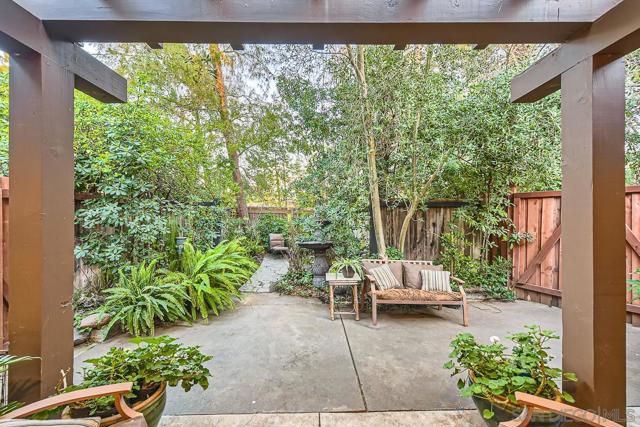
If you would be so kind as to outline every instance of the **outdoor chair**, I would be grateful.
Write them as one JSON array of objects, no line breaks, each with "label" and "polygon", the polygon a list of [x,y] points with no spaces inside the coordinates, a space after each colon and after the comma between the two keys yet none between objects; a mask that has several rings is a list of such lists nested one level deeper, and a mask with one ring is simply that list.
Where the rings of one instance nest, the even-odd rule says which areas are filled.
[{"label": "outdoor chair", "polygon": [[524,393],[516,392],[516,399],[519,404],[523,404],[525,408],[520,416],[514,420],[500,423],[499,427],[524,427],[528,426],[532,418],[534,409],[541,409],[553,412],[563,416],[588,425],[598,427],[623,427],[619,424],[604,418],[597,414],[581,409],[555,401]]},{"label": "outdoor chair", "polygon": [[274,253],[287,254],[289,253],[289,248],[285,244],[285,240],[283,234],[269,234],[269,248],[270,252]]},{"label": "outdoor chair", "polygon": [[123,420],[111,426],[116,427],[147,427],[146,421],[143,415],[129,407],[123,397],[132,391],[133,382],[129,382],[83,389],[55,396],[30,404],[8,413],[0,418],[0,426],[6,425],[12,427],[35,427],[44,426],[67,427],[100,427],[100,418],[67,419],[49,420],[35,420],[21,419],[46,410],[78,402],[108,396],[114,396],[116,408]]},{"label": "outdoor chair", "polygon": [[[372,318],[373,326],[377,325],[377,308],[378,304],[411,305],[427,305],[436,306],[439,311],[443,306],[450,307],[462,307],[463,324],[466,328],[469,324],[469,317],[466,294],[463,287],[464,281],[451,275],[450,280],[458,283],[458,291],[454,292],[426,290],[421,289],[421,270],[443,271],[443,267],[439,265],[433,265],[432,261],[363,259],[362,264],[365,274],[361,300],[364,305],[367,293],[371,298],[372,308]],[[402,287],[398,288],[381,290],[376,288],[376,280],[369,270],[383,265],[388,265],[393,275]]]}]

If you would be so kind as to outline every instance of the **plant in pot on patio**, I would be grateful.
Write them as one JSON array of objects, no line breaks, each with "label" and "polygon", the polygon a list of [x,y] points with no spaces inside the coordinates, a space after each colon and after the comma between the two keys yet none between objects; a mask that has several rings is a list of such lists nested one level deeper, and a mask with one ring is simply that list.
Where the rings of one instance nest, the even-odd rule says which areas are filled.
[{"label": "plant in pot on patio", "polygon": [[362,279],[363,273],[362,264],[360,259],[338,258],[332,265],[329,272],[337,273],[341,273],[346,278],[352,278],[357,273]]},{"label": "plant in pot on patio", "polygon": [[[526,331],[513,334],[508,337],[515,344],[511,352],[507,352],[507,347],[493,336],[489,344],[479,344],[473,335],[468,333],[459,333],[450,345],[453,349],[444,368],[452,370],[452,376],[464,375],[468,377],[458,379],[458,387],[462,397],[471,397],[489,427],[496,427],[501,422],[516,419],[524,408],[516,404],[515,392],[522,392],[561,402],[573,403],[574,399],[569,393],[561,391],[557,383],[562,380],[577,381],[575,375],[550,366],[553,357],[549,353],[548,341],[560,338],[555,332],[542,329],[538,326],[525,326]],[[551,426],[559,426],[562,420],[559,415],[540,410],[535,412],[530,426],[534,427]]]},{"label": "plant in pot on patio", "polygon": [[[187,392],[195,385],[208,389],[210,373],[204,364],[212,359],[212,356],[202,354],[198,346],[187,346],[177,343],[175,339],[167,336],[152,338],[135,338],[130,340],[137,347],[130,349],[112,347],[104,356],[84,361],[91,366],[83,368],[83,381],[78,385],[67,387],[63,392],[123,382],[134,382],[133,393],[126,398],[128,404],[135,410],[143,413],[149,427],[156,427],[162,415],[166,401],[166,387],[179,385]],[[80,403],[69,408],[73,418],[92,416],[101,416],[101,426],[105,427],[121,421],[115,407],[115,402],[111,396]]]}]

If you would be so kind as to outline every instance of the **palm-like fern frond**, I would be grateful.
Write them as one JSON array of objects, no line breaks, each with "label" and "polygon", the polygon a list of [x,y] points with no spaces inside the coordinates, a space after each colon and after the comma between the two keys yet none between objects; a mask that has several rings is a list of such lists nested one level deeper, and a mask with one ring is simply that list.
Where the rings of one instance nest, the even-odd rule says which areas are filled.
[{"label": "palm-like fern frond", "polygon": [[156,260],[148,264],[144,262],[137,266],[130,267],[130,271],[119,270],[118,281],[114,287],[104,291],[107,295],[106,301],[101,311],[111,313],[113,317],[107,327],[109,330],[115,323],[120,323],[123,329],[136,336],[154,334],[156,321],[173,321],[188,318],[185,308],[185,300],[189,299],[184,287],[171,283],[161,281],[156,272]]},{"label": "palm-like fern frond", "polygon": [[234,298],[240,297],[239,289],[251,276],[257,267],[256,263],[247,255],[244,249],[237,240],[224,242],[204,252],[197,249],[189,243],[185,243],[184,249],[180,265],[180,272],[167,272],[167,282],[182,285],[186,290],[190,304],[191,317],[195,320],[199,316],[207,320],[210,312],[218,315],[222,310],[235,307]]}]

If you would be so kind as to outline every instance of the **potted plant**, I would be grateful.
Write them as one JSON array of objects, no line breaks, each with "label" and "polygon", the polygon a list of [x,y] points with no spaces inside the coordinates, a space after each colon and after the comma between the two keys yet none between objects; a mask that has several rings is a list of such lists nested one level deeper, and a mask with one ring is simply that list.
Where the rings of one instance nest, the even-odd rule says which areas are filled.
[{"label": "potted plant", "polygon": [[332,265],[330,269],[330,272],[338,273],[339,271],[346,278],[352,278],[357,273],[361,278],[363,275],[363,271],[361,261],[358,259],[338,258]]},{"label": "potted plant", "polygon": [[[166,387],[179,385],[187,392],[195,385],[199,385],[204,389],[208,389],[210,373],[204,364],[213,358],[202,354],[197,346],[188,347],[177,343],[175,339],[167,336],[152,338],[135,338],[130,341],[136,344],[134,349],[111,348],[107,354],[98,358],[85,360],[90,366],[83,369],[83,380],[80,384],[65,388],[64,392],[104,385],[132,381],[134,385],[132,395],[126,397],[127,403],[135,410],[144,414],[148,427],[156,427],[163,412],[166,401]],[[73,418],[96,416],[101,417],[101,426],[106,427],[122,420],[117,413],[112,396],[101,398],[76,404],[69,409]]]},{"label": "potted plant", "polygon": [[[471,397],[489,427],[496,427],[501,422],[517,418],[524,408],[516,404],[515,393],[518,391],[558,401],[574,402],[573,397],[567,392],[561,392],[557,381],[565,380],[576,381],[576,375],[549,366],[553,357],[548,352],[548,341],[559,339],[557,334],[549,330],[543,330],[538,326],[525,326],[526,331],[513,334],[508,337],[515,344],[510,353],[497,337],[492,337],[490,344],[479,344],[471,333],[459,333],[450,345],[453,349],[449,356],[450,360],[443,367],[452,371],[452,376],[462,375],[466,374],[466,378],[459,378],[458,387],[462,397]],[[563,418],[553,413],[536,409],[530,426],[559,426]]]}]

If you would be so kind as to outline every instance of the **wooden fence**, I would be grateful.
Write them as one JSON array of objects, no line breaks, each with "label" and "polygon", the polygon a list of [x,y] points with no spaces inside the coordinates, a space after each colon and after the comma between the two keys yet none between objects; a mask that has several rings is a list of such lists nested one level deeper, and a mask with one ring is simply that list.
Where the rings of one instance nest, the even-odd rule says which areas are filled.
[{"label": "wooden fence", "polygon": [[[454,212],[464,204],[464,202],[451,200],[444,201],[432,201],[427,204],[427,209],[420,210],[414,214],[407,234],[404,253],[405,259],[422,260],[434,260],[439,257],[441,250],[440,236],[449,230],[449,225],[454,223]],[[399,247],[400,230],[407,213],[406,208],[382,206],[382,217],[385,239],[387,246]],[[464,224],[458,221],[455,223],[473,244],[470,248],[466,248],[467,255],[479,257],[482,246],[482,241],[479,233],[470,232]]]},{"label": "wooden fence", "polygon": [[[561,272],[562,263],[561,254],[561,192],[534,192],[532,193],[517,193],[513,195],[512,219],[518,232],[527,232],[533,237],[532,241],[517,246],[512,250],[513,268],[513,283],[519,298],[551,305],[559,306],[561,302],[562,287]],[[640,276],[632,273],[640,267],[640,187],[627,187],[626,196],[626,277],[640,279]],[[640,301],[634,301],[630,291],[627,296],[627,321],[637,326],[640,326]]]},{"label": "wooden fence", "polygon": [[291,207],[283,207],[261,206],[248,206],[248,210],[249,218],[250,222],[254,222],[261,216],[270,214],[276,216],[286,218],[292,217],[294,218],[305,214],[309,214],[314,211],[311,209],[307,209]]}]

